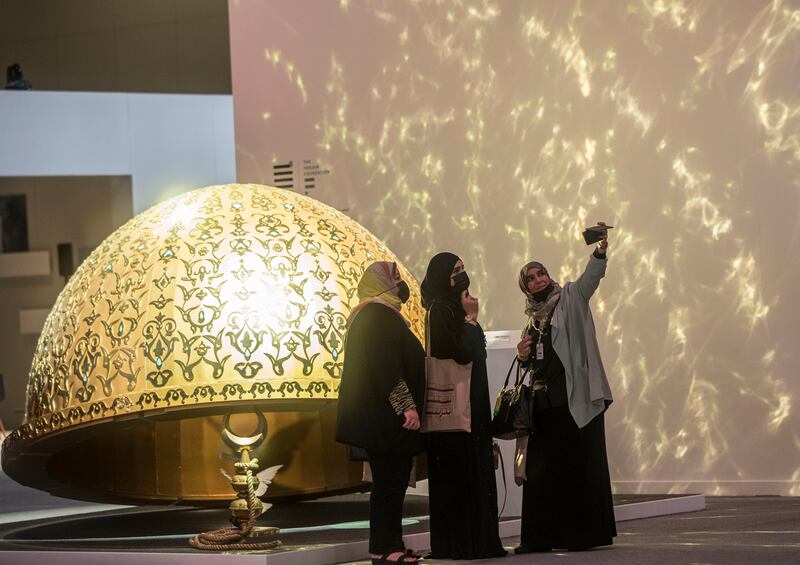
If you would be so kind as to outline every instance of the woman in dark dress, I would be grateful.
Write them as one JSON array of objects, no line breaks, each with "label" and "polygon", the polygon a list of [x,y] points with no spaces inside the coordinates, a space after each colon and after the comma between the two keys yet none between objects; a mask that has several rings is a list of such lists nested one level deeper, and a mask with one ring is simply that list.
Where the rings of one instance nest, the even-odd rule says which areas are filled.
[{"label": "woman in dark dress", "polygon": [[366,450],[373,480],[370,502],[370,533],[369,548],[373,563],[418,563],[419,557],[405,550],[402,538],[402,516],[403,502],[412,467],[412,457],[422,450],[423,445],[419,430],[420,422],[416,407],[421,406],[425,388],[424,365],[425,352],[401,313],[401,306],[409,297],[408,285],[400,279],[395,262],[376,262],[367,268],[358,286],[358,294],[361,301],[349,317],[345,348],[345,358],[339,394],[336,434],[337,441]]},{"label": "woman in dark dress", "polygon": [[[611,544],[616,530],[605,442],[604,413],[612,398],[597,344],[589,302],[606,270],[607,235],[603,235],[584,272],[576,281],[566,283],[562,289],[540,262],[529,262],[520,272],[519,285],[526,297],[527,327],[518,346],[518,357],[521,363],[532,370],[536,430],[529,437],[518,440],[518,460],[526,460],[524,471],[518,468],[516,475],[524,475],[521,535],[521,545],[514,551],[521,553],[549,551],[553,549],[582,550]],[[527,455],[520,457],[527,443]]]},{"label": "woman in dark dress", "polygon": [[429,335],[431,355],[441,359],[452,359],[461,364],[472,363],[470,399],[471,409],[471,432],[435,432],[428,434],[428,460],[431,556],[437,558],[464,559],[479,559],[506,555],[499,538],[498,525],[497,496],[492,449],[492,436],[489,429],[491,417],[486,364],[485,336],[478,322],[478,300],[468,294],[469,280],[462,261],[452,253],[440,253],[431,259],[421,288],[423,305],[428,312]]}]

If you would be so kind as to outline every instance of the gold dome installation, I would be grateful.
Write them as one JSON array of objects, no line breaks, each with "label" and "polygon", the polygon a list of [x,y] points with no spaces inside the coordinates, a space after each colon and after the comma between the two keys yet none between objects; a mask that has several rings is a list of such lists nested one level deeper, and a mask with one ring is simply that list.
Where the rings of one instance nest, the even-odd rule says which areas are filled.
[{"label": "gold dome installation", "polygon": [[[220,437],[222,414],[232,410],[265,412],[270,438],[256,455],[264,466],[285,465],[268,491],[272,498],[343,491],[360,484],[361,465],[349,463],[345,448],[334,441],[335,407],[343,361],[343,342],[347,315],[357,302],[356,286],[367,264],[377,260],[397,260],[389,250],[359,224],[338,211],[300,194],[264,186],[231,184],[191,191],[146,210],[113,233],[84,261],[59,296],[40,337],[29,376],[25,423],[12,433],[3,446],[3,468],[19,482],[65,496],[101,500],[124,499],[209,501],[231,499],[230,484],[220,471],[233,466]],[[404,310],[418,336],[423,335],[418,286],[401,264],[400,271],[411,288],[411,298]]]}]

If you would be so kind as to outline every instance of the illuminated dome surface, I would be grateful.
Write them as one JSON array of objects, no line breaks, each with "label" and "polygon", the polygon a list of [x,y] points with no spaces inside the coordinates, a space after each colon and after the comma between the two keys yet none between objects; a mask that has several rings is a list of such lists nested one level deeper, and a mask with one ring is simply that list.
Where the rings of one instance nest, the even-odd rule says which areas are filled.
[{"label": "illuminated dome surface", "polygon": [[[357,303],[356,286],[366,266],[377,260],[397,261],[394,255],[369,232],[340,212],[303,195],[266,186],[235,184],[209,187],[178,196],[141,213],[107,238],[82,264],[61,293],[46,322],[35,353],[29,377],[25,423],[11,434],[3,446],[3,467],[16,481],[64,496],[101,500],[124,499],[208,501],[233,498],[230,485],[218,468],[233,469],[219,434],[224,411],[257,409],[266,413],[269,430],[268,440],[256,454],[264,466],[284,464],[268,493],[274,497],[340,492],[360,484],[361,466],[349,462],[345,448],[333,440],[346,317]],[[411,299],[403,309],[418,337],[422,335],[423,316],[417,283],[401,264],[402,277],[410,283]]]}]

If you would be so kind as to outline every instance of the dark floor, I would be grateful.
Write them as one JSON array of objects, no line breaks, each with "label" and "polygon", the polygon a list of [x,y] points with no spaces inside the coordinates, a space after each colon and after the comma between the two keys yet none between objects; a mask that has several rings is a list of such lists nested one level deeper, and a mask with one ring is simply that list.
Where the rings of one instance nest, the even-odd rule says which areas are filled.
[{"label": "dark floor", "polygon": [[[229,510],[222,508],[211,509],[163,507],[140,507],[76,516],[43,519],[0,526],[0,550],[84,549],[114,551],[168,551],[172,552],[195,551],[188,546],[188,539],[199,532],[229,527]],[[312,501],[283,505],[276,505],[259,518],[258,525],[281,528],[280,538],[286,546],[327,543],[344,543],[364,540],[368,535],[368,495],[347,495]],[[405,529],[409,533],[427,531],[427,497],[409,496],[406,501],[404,515],[408,517]]]},{"label": "dark floor", "polygon": [[[699,512],[623,522],[618,524],[619,534],[613,547],[586,552],[524,555],[476,562],[487,565],[499,563],[544,563],[609,565],[646,564],[736,565],[741,564],[773,565],[800,564],[800,498],[780,497],[707,497],[707,509]],[[186,538],[198,530],[225,526],[225,512],[221,510],[144,508],[82,516],[64,517],[3,525],[0,531],[0,549],[68,549],[192,552],[186,544]],[[366,500],[364,495],[354,495],[335,501],[330,500],[275,507],[260,520],[263,524],[280,526],[283,530],[281,537],[287,545],[346,542],[364,539],[367,533],[365,519]],[[407,534],[427,530],[426,500],[420,497],[409,497],[405,516],[418,518],[404,528]],[[513,548],[519,540],[511,538],[504,540],[506,547]],[[425,560],[432,565],[448,562],[443,560]],[[336,528],[329,527],[334,515]],[[626,497],[626,502],[637,499]]]},{"label": "dark floor", "polygon": [[[192,551],[185,542],[196,533],[230,526],[227,522],[229,512],[223,508],[213,509],[162,507],[127,508],[72,516],[58,516],[0,524],[0,549],[30,550],[35,549],[139,551]],[[259,525],[281,528],[281,539],[286,546],[356,542],[368,539],[369,494],[352,494],[292,504],[275,505],[257,521]],[[423,496],[407,496],[404,506],[405,534],[428,532],[428,499]],[[615,497],[615,505],[664,497],[627,495]],[[21,512],[15,516],[23,519],[25,514]],[[53,499],[53,503],[60,503],[60,499]]]},{"label": "dark floor", "polygon": [[[22,486],[0,472],[0,550],[94,550],[172,552],[194,551],[188,546],[187,539],[199,532],[228,527],[229,511],[224,508],[209,509],[185,507],[155,506],[131,507],[90,504],[60,498]],[[258,520],[258,525],[281,528],[280,538],[286,546],[314,544],[344,543],[365,540],[368,536],[369,494],[352,494],[290,504],[276,504]],[[408,534],[428,531],[428,499],[423,496],[407,496],[404,507],[405,524],[404,531]],[[617,505],[661,498],[664,496],[618,495],[613,502]]]},{"label": "dark floor", "polygon": [[[701,512],[622,522],[618,524],[619,535],[613,547],[588,552],[535,554],[480,561],[480,564],[545,563],[606,565],[651,564],[735,565],[742,564],[771,565],[800,564],[800,497],[706,497],[707,509]],[[227,510],[159,507],[114,507],[64,500],[18,485],[0,473],[0,549],[152,551],[191,551],[186,542],[188,537],[200,531],[227,526]],[[368,495],[361,494],[273,507],[259,520],[259,524],[277,526],[282,529],[281,538],[285,544],[332,543],[365,540],[368,534]],[[404,515],[408,518],[405,533],[427,532],[427,498],[408,496]],[[615,495],[615,505],[665,497],[655,496]],[[503,541],[512,549],[519,540],[512,538]],[[447,561],[426,561],[432,564]]]},{"label": "dark floor", "polygon": [[[470,562],[484,565],[522,563],[576,565],[582,564],[601,565],[771,565],[800,564],[800,497],[706,497],[708,509],[698,512],[622,522],[618,524],[619,535],[612,547],[585,552],[533,554]],[[508,538],[503,543],[510,549],[518,543],[518,538]],[[455,563],[445,560],[424,560],[426,564]]]}]

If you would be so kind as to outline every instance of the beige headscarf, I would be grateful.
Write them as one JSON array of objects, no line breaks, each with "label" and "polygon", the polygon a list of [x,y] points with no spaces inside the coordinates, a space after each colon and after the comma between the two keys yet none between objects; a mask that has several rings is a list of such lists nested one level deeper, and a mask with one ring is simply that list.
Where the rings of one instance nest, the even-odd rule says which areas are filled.
[{"label": "beige headscarf", "polygon": [[[544,322],[548,319],[560,298],[561,288],[558,282],[554,281],[545,267],[540,262],[532,261],[526,264],[520,271],[518,279],[518,283],[521,291],[526,295],[526,301],[525,312],[529,318],[528,324],[531,325]],[[532,268],[537,268],[543,274],[547,274],[550,279],[552,287],[545,297],[537,296],[545,291],[541,291],[535,295],[528,290],[527,283],[527,273]]]},{"label": "beige headscarf", "polygon": [[402,303],[397,295],[395,279],[397,275],[397,266],[395,262],[379,261],[369,265],[360,279],[357,290],[360,302],[351,312],[346,325],[350,326],[358,313],[368,304],[377,302],[394,309],[408,326],[408,322],[401,314]]}]

